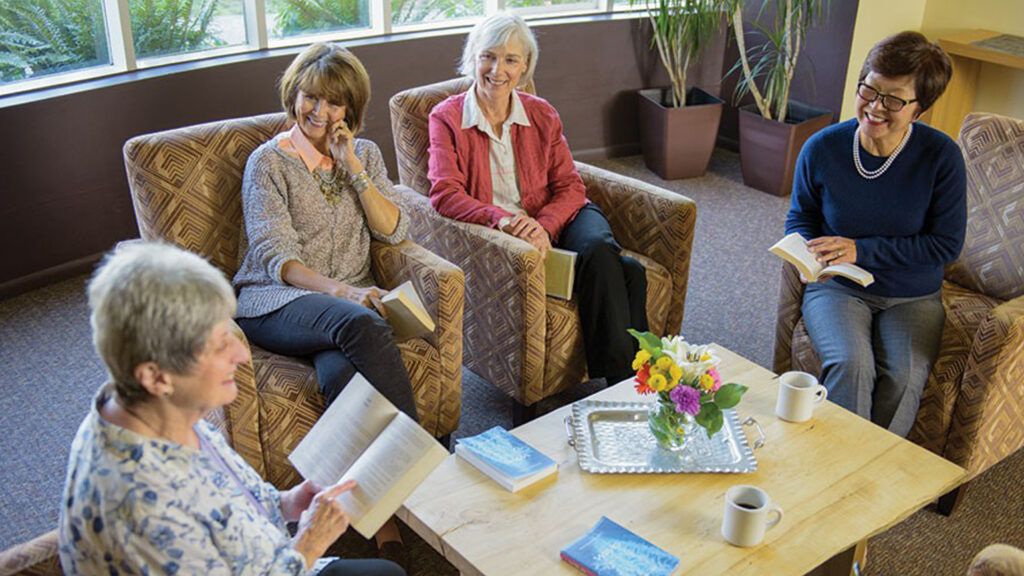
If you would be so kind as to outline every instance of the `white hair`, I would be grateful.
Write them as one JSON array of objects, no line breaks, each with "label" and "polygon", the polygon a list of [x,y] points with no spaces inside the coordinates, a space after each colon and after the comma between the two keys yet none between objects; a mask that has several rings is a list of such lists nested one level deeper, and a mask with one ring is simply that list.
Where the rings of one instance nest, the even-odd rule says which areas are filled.
[{"label": "white hair", "polygon": [[119,399],[130,405],[148,398],[148,393],[135,378],[134,371],[139,364],[153,361],[162,369],[178,374],[189,374],[215,324],[231,317],[237,303],[232,288],[221,272],[199,256],[167,244],[138,242],[125,245],[109,253],[87,287],[94,347],[105,364]]},{"label": "white hair", "polygon": [[536,67],[539,51],[536,39],[532,31],[524,20],[520,16],[507,12],[499,12],[486,18],[475,26],[470,32],[467,37],[462,56],[460,67],[460,73],[471,79],[475,78],[476,60],[480,52],[487,49],[506,46],[512,38],[516,38],[525,49],[526,55],[527,70],[521,77],[518,88],[527,85],[532,79]]}]

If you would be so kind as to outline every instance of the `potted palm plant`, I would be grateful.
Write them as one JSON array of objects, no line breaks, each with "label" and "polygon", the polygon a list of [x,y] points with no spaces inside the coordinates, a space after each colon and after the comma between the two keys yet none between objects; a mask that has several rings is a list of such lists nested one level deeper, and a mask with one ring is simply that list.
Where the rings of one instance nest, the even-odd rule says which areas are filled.
[{"label": "potted palm plant", "polygon": [[812,134],[830,124],[833,116],[832,112],[791,101],[789,97],[792,80],[808,29],[817,22],[824,11],[827,0],[761,0],[760,17],[767,10],[774,12],[768,24],[759,23],[754,26],[766,40],[760,45],[747,49],[744,36],[743,0],[725,0],[740,57],[732,71],[742,71],[736,93],[737,99],[749,93],[755,102],[739,109],[741,167],[745,185],[779,196],[788,196],[791,192],[796,159],[802,146]]},{"label": "potted palm plant", "polygon": [[686,83],[688,66],[720,32],[723,19],[720,0],[643,0],[652,30],[651,46],[656,48],[662,64],[671,79],[671,87],[641,90],[639,96],[639,117],[643,155],[648,168],[665,180],[700,176],[706,171],[716,139],[722,110],[722,100],[697,87],[687,88]]}]

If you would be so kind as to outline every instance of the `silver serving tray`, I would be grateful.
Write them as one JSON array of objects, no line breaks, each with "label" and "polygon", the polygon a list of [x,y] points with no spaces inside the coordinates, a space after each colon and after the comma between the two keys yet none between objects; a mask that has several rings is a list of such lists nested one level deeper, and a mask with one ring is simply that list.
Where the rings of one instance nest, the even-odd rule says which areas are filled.
[{"label": "silver serving tray", "polygon": [[685,455],[661,448],[648,427],[649,402],[616,402],[592,400],[582,400],[572,404],[572,415],[565,418],[569,444],[575,448],[581,470],[593,473],[747,473],[756,471],[757,463],[753,450],[747,441],[743,426],[755,426],[759,435],[752,448],[757,449],[764,445],[765,438],[764,431],[753,417],[748,418],[741,424],[735,410],[724,410],[724,427],[710,439],[703,428],[696,427],[692,445]]}]

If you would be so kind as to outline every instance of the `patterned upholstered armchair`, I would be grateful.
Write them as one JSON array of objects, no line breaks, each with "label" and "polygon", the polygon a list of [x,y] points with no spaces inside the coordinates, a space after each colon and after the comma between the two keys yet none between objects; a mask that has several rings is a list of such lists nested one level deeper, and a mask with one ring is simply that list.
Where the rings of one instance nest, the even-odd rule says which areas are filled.
[{"label": "patterned upholstered armchair", "polygon": [[[908,439],[967,469],[969,480],[1024,446],[1024,332],[1024,121],[987,114],[971,114],[965,119],[959,139],[967,167],[968,195],[968,220],[965,246],[958,260],[946,269],[942,292],[946,315],[940,354],[926,384],[917,418]],[[809,339],[799,312],[804,288],[794,267],[785,265],[778,308],[773,369],[778,373],[793,369],[819,374],[821,363]],[[950,514],[964,486],[940,500],[940,510]]]},{"label": "patterned upholstered armchair", "polygon": [[[283,130],[287,124],[284,113],[216,122],[136,137],[125,143],[124,156],[138,224],[143,239],[165,240],[205,256],[230,278],[237,271],[239,242],[242,231],[241,179],[247,158],[256,147]],[[406,367],[410,375],[423,428],[437,437],[445,437],[457,428],[461,404],[463,274],[457,267],[408,240],[394,247],[374,241],[371,248],[373,273],[379,286],[390,289],[407,280],[412,280],[438,327],[428,339],[413,339],[398,344]],[[252,345],[252,363],[240,371],[238,399],[224,409],[224,421],[234,448],[263,476],[278,487],[287,488],[300,479],[286,458],[320,415],[324,408],[311,362],[274,354]]]},{"label": "patterned upholstered armchair", "polygon": [[[401,183],[417,192],[405,194],[407,212],[416,216],[410,221],[412,238],[454,262],[465,271],[467,288],[464,342],[466,366],[516,400],[515,420],[517,424],[530,417],[536,402],[580,382],[587,374],[576,303],[546,297],[543,265],[538,252],[526,243],[491,228],[446,219],[435,212],[427,200],[428,116],[435,105],[449,96],[469,89],[469,79],[456,79],[399,92],[389,101]],[[659,334],[679,331],[682,320],[696,214],[695,203],[681,195],[581,163],[575,163],[587,187],[588,198],[598,204],[607,215],[615,236],[627,252],[645,265],[649,289],[647,307],[651,330]]]}]

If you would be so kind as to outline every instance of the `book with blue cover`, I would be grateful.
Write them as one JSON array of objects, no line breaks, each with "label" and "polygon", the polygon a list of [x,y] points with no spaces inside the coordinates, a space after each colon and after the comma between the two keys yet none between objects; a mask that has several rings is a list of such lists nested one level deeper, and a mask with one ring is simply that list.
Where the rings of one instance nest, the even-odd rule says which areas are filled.
[{"label": "book with blue cover", "polygon": [[455,451],[457,455],[493,479],[508,490],[515,492],[544,478],[557,471],[557,463],[528,444],[511,434],[500,426],[496,426],[478,435],[458,440]]},{"label": "book with blue cover", "polygon": [[593,576],[669,576],[679,564],[679,559],[604,516],[583,536],[561,551],[561,558],[584,573]]}]

